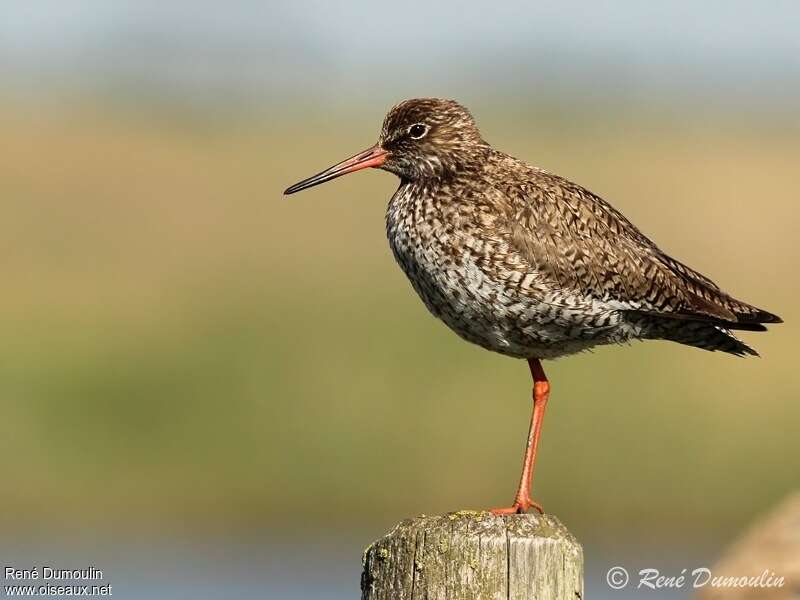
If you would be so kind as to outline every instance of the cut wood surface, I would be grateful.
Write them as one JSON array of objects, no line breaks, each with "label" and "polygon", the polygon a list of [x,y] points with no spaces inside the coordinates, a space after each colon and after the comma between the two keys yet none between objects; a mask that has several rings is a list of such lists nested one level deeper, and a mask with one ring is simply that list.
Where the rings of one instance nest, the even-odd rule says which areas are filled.
[{"label": "cut wood surface", "polygon": [[419,599],[476,600],[490,599],[507,600],[579,600],[583,598],[583,554],[581,545],[555,516],[536,514],[497,516],[487,512],[462,511],[439,516],[421,516],[401,522],[391,532],[368,547],[364,552],[361,584],[362,600],[415,600]]}]

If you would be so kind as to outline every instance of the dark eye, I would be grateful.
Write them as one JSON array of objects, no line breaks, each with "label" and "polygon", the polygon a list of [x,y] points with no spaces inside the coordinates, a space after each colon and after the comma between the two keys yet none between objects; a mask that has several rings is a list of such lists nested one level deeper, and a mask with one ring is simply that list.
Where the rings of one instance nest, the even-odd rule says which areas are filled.
[{"label": "dark eye", "polygon": [[417,123],[411,126],[408,131],[409,134],[412,139],[419,139],[423,137],[427,133],[428,129],[427,125]]}]

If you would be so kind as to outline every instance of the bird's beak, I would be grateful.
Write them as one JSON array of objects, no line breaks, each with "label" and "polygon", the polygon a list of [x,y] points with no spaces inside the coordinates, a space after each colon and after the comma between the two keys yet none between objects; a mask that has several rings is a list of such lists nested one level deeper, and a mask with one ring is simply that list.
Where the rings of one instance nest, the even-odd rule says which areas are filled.
[{"label": "bird's beak", "polygon": [[385,161],[388,153],[377,144],[319,173],[301,181],[291,186],[284,191],[284,194],[291,194],[326,182],[346,174],[370,167],[380,167]]}]

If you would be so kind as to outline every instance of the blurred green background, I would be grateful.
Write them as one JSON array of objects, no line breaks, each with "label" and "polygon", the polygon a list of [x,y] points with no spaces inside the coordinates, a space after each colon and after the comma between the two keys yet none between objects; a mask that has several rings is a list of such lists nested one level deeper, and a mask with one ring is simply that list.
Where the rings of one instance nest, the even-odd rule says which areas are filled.
[{"label": "blurred green background", "polygon": [[[792,4],[767,17],[747,3],[735,3],[723,17],[708,8],[687,25],[691,5],[573,4],[453,11],[413,5],[399,18],[380,6],[357,23],[358,2],[335,11],[324,4],[169,5],[81,3],[6,6],[0,34],[4,88],[0,96],[0,240],[4,286],[0,301],[0,454],[4,457],[0,512],[4,556],[12,557],[30,536],[163,540],[255,537],[266,547],[349,539],[319,560],[345,561],[349,588],[339,595],[334,580],[317,582],[329,597],[351,597],[357,588],[357,549],[406,516],[507,504],[513,497],[530,410],[530,379],[525,364],[467,345],[429,315],[392,259],[384,234],[384,208],[397,183],[390,174],[373,170],[288,198],[284,187],[375,142],[383,114],[394,102],[417,95],[454,96],[472,109],[487,140],[515,156],[571,178],[611,201],[668,253],[702,271],[734,295],[781,315],[787,323],[764,334],[742,334],[763,356],[745,360],[659,342],[609,348],[545,364],[553,386],[533,495],[587,543],[590,563],[599,568],[620,548],[644,548],[644,557],[680,556],[706,546],[709,556],[797,485],[800,468],[800,377],[797,370],[800,153],[800,72],[792,26],[800,13]],[[274,597],[304,597],[301,578]]]}]

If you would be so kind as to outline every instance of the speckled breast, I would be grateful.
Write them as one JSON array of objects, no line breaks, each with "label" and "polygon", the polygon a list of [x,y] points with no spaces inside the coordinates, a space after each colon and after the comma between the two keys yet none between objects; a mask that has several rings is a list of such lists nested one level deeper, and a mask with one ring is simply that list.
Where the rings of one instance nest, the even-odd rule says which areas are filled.
[{"label": "speckled breast", "polygon": [[598,329],[590,325],[603,313],[611,314],[599,306],[587,306],[584,299],[560,294],[544,285],[536,273],[516,264],[501,240],[487,235],[485,230],[472,221],[472,214],[460,212],[457,202],[446,206],[411,184],[400,187],[390,202],[387,213],[387,235],[396,260],[429,310],[463,338],[490,350],[514,357],[552,358],[581,351],[600,343],[618,342],[621,332],[614,327],[616,320],[604,317],[605,327]]}]

